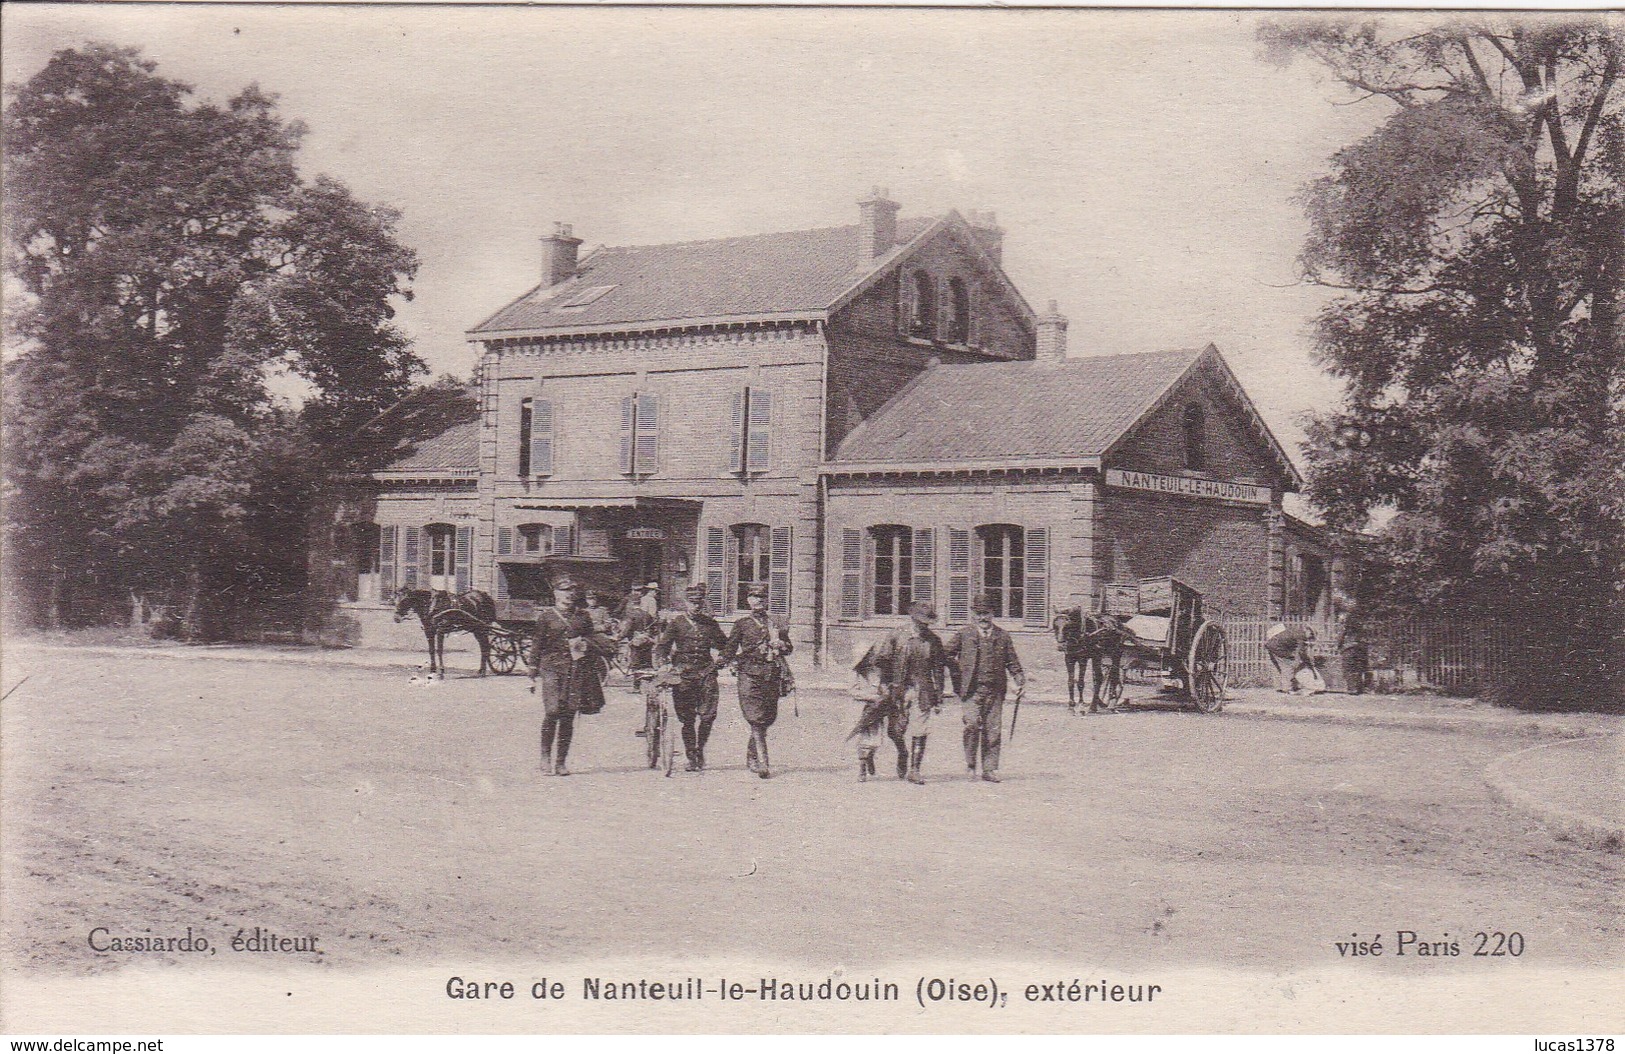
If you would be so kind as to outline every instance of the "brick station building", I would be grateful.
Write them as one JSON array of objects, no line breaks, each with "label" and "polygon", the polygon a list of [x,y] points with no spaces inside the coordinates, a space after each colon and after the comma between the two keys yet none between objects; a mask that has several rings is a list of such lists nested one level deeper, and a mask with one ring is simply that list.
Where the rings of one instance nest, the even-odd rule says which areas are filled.
[{"label": "brick station building", "polygon": [[987,213],[899,219],[898,205],[876,190],[850,226],[669,245],[607,247],[579,257],[580,240],[565,225],[543,240],[542,281],[468,331],[479,352],[475,390],[423,392],[374,424],[401,445],[386,467],[352,483],[333,507],[335,550],[312,563],[327,595],[341,601],[323,631],[328,639],[411,642],[389,619],[385,601],[399,587],[489,590],[504,618],[530,618],[560,567],[619,598],[631,584],[658,580],[665,604],[691,581],[704,582],[724,622],[743,610],[746,588],[765,583],[771,610],[788,618],[802,655],[845,663],[857,645],[902,622],[913,599],[932,599],[949,625],[965,620],[971,593],[987,591],[1027,656],[1053,662],[1046,626],[1054,609],[1093,602],[1107,582],[1174,573],[1229,613],[1276,616],[1329,603],[1332,565],[1318,532],[1281,514],[1282,495],[1300,485],[1297,473],[1216,350],[1067,358],[1065,318],[1034,312],[1001,267],[1002,232]]}]

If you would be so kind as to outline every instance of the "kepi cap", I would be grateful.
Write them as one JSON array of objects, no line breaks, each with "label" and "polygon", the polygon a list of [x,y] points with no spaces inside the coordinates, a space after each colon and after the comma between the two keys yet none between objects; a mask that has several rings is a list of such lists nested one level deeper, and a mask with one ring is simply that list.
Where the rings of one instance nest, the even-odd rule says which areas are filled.
[{"label": "kepi cap", "polygon": [[561,574],[553,580],[552,587],[555,591],[562,590],[576,590],[580,588],[578,583],[574,578],[567,574]]},{"label": "kepi cap", "polygon": [[986,594],[979,593],[972,599],[970,607],[972,612],[980,614],[985,613],[992,613],[994,609],[990,599]]},{"label": "kepi cap", "polygon": [[931,603],[924,601],[918,601],[911,605],[908,612],[910,617],[924,619],[928,621],[934,621],[937,616],[936,610]]}]

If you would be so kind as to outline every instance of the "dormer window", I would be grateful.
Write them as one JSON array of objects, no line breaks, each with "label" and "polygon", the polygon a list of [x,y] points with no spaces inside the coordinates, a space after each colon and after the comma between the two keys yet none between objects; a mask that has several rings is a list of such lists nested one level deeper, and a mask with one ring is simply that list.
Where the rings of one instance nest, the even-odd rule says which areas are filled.
[{"label": "dormer window", "polygon": [[611,285],[588,287],[581,289],[570,295],[555,306],[553,310],[562,310],[583,308],[612,291],[617,286]]},{"label": "dormer window", "polygon": [[1205,455],[1205,412],[1201,406],[1193,403],[1186,406],[1183,413],[1182,428],[1185,468],[1192,471],[1202,471],[1206,468]]}]

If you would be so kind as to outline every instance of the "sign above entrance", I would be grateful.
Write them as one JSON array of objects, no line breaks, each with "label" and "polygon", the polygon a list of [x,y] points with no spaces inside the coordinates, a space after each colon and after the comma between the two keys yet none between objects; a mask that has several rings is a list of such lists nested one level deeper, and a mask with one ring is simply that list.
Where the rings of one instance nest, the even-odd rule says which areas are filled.
[{"label": "sign above entrance", "polygon": [[1196,477],[1173,476],[1113,469],[1107,469],[1104,480],[1108,486],[1184,496],[1267,505],[1271,499],[1271,488],[1253,484],[1222,481]]},{"label": "sign above entrance", "polygon": [[627,541],[663,541],[665,537],[665,532],[663,528],[643,527],[626,529],[624,536]]}]

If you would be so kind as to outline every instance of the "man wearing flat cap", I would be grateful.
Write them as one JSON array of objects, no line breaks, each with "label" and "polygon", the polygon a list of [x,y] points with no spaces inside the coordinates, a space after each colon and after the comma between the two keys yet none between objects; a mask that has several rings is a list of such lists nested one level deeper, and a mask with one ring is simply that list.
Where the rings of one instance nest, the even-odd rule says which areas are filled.
[{"label": "man wearing flat cap", "polygon": [[576,605],[580,587],[573,578],[563,574],[553,581],[554,605],[538,612],[530,661],[530,692],[542,695],[545,714],[541,730],[542,770],[561,777],[569,774],[566,762],[573,737],[573,723],[578,712],[595,713],[603,708],[604,700],[599,672],[604,658],[615,653],[616,643],[606,635],[595,632],[590,617]]},{"label": "man wearing flat cap", "polygon": [[859,742],[859,779],[861,783],[875,773],[874,758],[882,726],[898,751],[898,777],[923,786],[923,759],[932,716],[941,709],[946,661],[944,645],[931,626],[937,616],[933,604],[921,601],[910,606],[910,624],[874,644],[854,668],[858,675],[876,684],[881,697],[876,708],[866,708],[852,734]]},{"label": "man wearing flat cap", "polygon": [[717,663],[712,652],[724,647],[727,640],[715,618],[706,611],[707,590],[704,584],[696,583],[686,591],[682,610],[669,620],[656,641],[655,656],[660,665],[670,664],[679,679],[672,689],[673,707],[679,719],[688,762],[687,771],[704,771],[704,751],[717,715],[718,701]]},{"label": "man wearing flat cap", "polygon": [[785,693],[785,668],[781,657],[794,650],[785,625],[773,620],[766,611],[768,588],[758,583],[748,588],[746,596],[748,613],[736,620],[719,661],[736,665],[739,704],[751,732],[746,754],[747,769],[765,780],[771,777],[766,734],[777,718],[779,701]]},{"label": "man wearing flat cap", "polygon": [[998,774],[1002,736],[1002,710],[1010,681],[1014,680],[1018,701],[1025,689],[1025,675],[1009,634],[993,622],[993,607],[986,595],[978,594],[971,603],[973,621],[959,630],[947,643],[946,650],[955,692],[963,701],[964,745],[967,770],[974,776],[980,761],[982,780],[994,783],[1001,782]]}]

